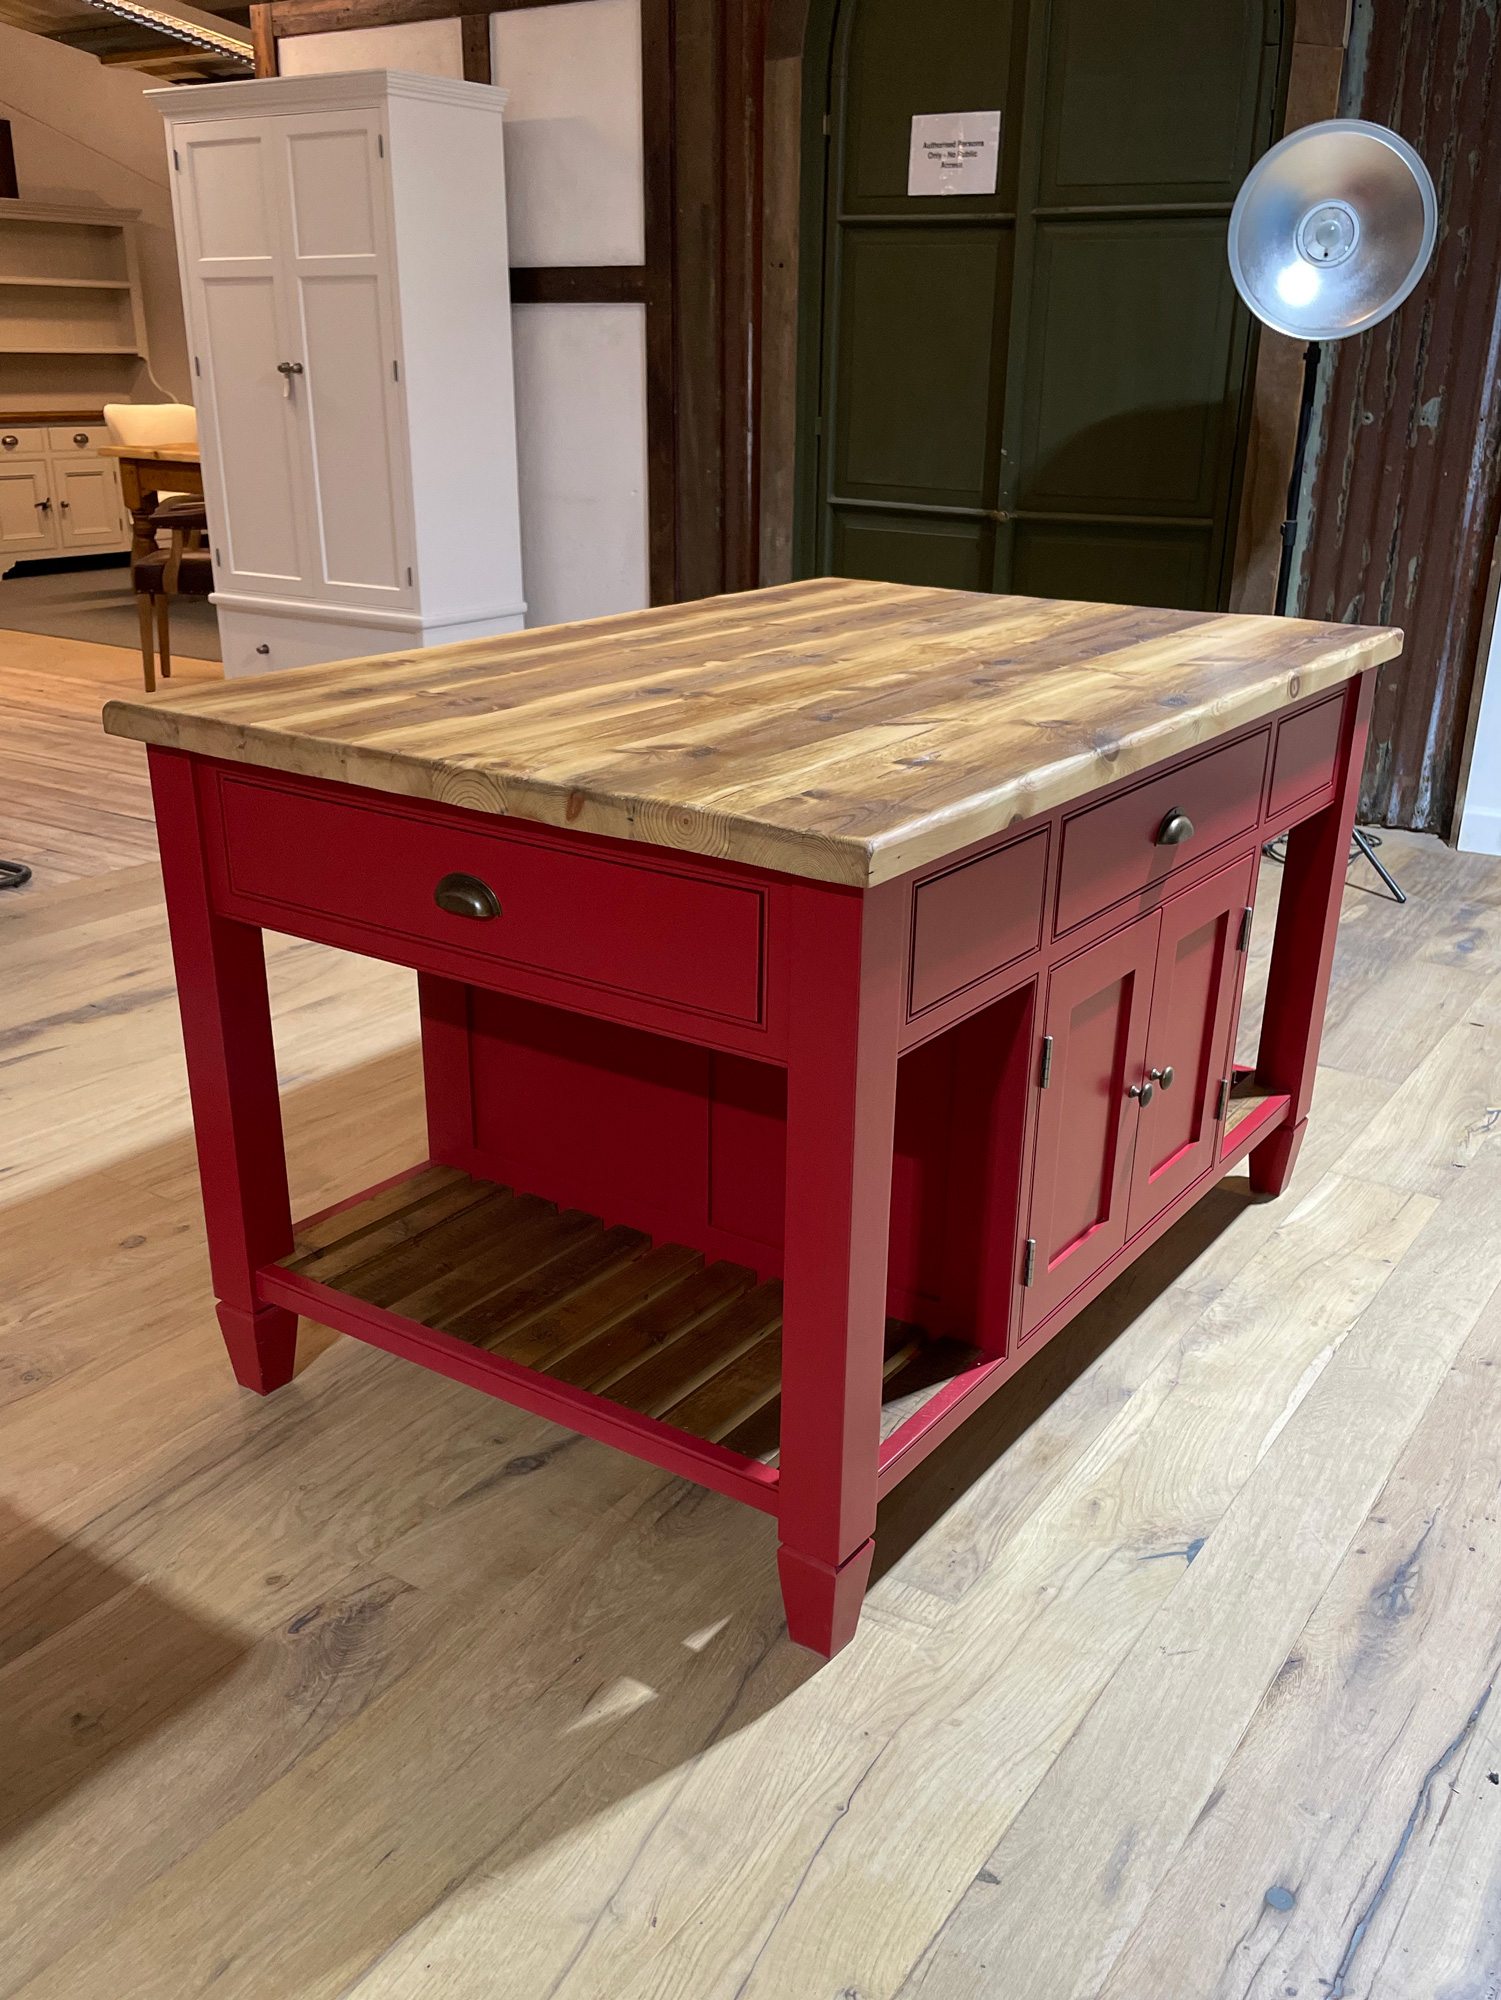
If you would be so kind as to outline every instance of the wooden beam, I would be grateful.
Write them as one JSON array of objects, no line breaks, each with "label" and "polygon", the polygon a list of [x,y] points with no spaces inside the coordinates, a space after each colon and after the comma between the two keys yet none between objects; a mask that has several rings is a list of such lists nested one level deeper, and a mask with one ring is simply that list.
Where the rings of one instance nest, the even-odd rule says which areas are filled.
[{"label": "wooden beam", "polygon": [[256,0],[250,7],[250,25],[255,63],[255,73],[257,77],[275,76],[279,70],[272,6],[268,0]]},{"label": "wooden beam", "polygon": [[648,294],[646,317],[646,404],[648,476],[648,552],[650,601],[654,604],[674,603],[680,594],[678,531],[678,449],[676,187],[675,90],[676,65],[674,0],[641,0],[644,237]]},{"label": "wooden beam", "polygon": [[463,76],[465,80],[489,85],[493,82],[491,56],[490,18],[487,13],[467,13],[461,16],[462,60]]},{"label": "wooden beam", "polygon": [[[455,0],[265,0],[276,38],[360,28],[390,26],[441,19],[469,18]],[[512,11],[522,6],[566,4],[566,0],[493,0],[492,12]]]},{"label": "wooden beam", "polygon": [[647,266],[558,267],[518,267],[510,270],[512,304],[561,303],[645,303],[648,299],[649,280]]}]

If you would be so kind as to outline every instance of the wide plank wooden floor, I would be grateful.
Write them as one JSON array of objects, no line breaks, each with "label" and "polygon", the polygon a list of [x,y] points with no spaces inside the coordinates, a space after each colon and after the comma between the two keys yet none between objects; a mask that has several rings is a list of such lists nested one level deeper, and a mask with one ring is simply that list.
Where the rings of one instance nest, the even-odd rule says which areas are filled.
[{"label": "wide plank wooden floor", "polygon": [[[1,853],[46,864],[0,908],[0,1993],[35,2000],[471,2000],[1274,2000],[1482,2000],[1501,1977],[1501,870],[1398,835],[1383,850],[1414,897],[1404,910],[1355,885],[1347,894],[1319,1095],[1292,1192],[1264,1205],[1230,1180],[897,1491],[881,1513],[875,1581],[856,1644],[821,1671],[782,1631],[771,1520],[355,1342],[305,1327],[296,1381],[264,1402],[234,1387],[213,1323],[167,948],[135,745],[94,743],[90,713],[139,671],[130,656],[42,668],[24,635],[0,635],[0,690],[28,719],[0,745]],[[270,952],[296,1212],[309,1215],[410,1165],[423,1151],[411,981],[394,970],[282,940]]]}]

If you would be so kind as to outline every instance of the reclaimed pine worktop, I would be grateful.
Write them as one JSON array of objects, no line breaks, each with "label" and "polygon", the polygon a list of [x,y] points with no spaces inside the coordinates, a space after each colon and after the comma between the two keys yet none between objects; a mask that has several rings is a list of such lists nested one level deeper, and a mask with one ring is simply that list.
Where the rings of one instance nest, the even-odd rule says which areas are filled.
[{"label": "reclaimed pine worktop", "polygon": [[[105,726],[148,742],[220,1325],[238,1381],[264,1394],[291,1380],[302,1314],[774,1514],[790,1636],[827,1655],[853,1636],[873,1553],[877,1500],[1240,1161],[1259,1194],[1285,1186],[1306,1124],[1376,673],[1402,646],[1397,630],[1009,598],[824,579],[723,599],[110,704]],[[411,966],[417,975],[429,1146],[409,1173],[296,1224],[290,1215],[262,937],[265,927]],[[1263,848],[1288,835],[1255,1069],[1236,1061],[1237,1031]],[[910,1411],[883,1437],[885,1383]]]},{"label": "reclaimed pine worktop", "polygon": [[1401,631],[1312,621],[1037,600],[832,578],[579,623],[108,703],[103,716],[108,732],[203,755],[767,867],[813,879],[869,888],[1357,675],[1401,651]]}]

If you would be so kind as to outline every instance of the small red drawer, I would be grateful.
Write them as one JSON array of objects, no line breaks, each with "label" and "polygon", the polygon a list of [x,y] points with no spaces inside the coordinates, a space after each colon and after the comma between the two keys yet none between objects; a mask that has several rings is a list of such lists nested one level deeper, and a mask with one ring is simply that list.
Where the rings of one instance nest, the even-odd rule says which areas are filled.
[{"label": "small red drawer", "polygon": [[[258,905],[274,929],[274,908],[328,917],[368,932],[375,955],[398,955],[380,947],[379,934],[434,944],[481,958],[748,1023],[761,1019],[764,895],[755,887],[710,880],[634,858],[617,861],[591,851],[570,851],[520,834],[328,799],[252,778],[223,774],[218,783],[224,877],[231,896]],[[453,914],[434,903],[436,884],[450,872],[478,877],[498,899],[501,913],[485,920]]]},{"label": "small red drawer", "polygon": [[[1257,826],[1271,732],[1269,728],[1179,765],[1065,821],[1055,933],[1060,934],[1153,885],[1157,885],[1232,838]],[[1187,815],[1194,825],[1193,837],[1176,845],[1158,846],[1158,832],[1174,810]]]},{"label": "small red drawer", "polygon": [[1278,728],[1268,813],[1273,817],[1327,788],[1334,781],[1344,709],[1343,690],[1317,705],[1282,720]]},{"label": "small red drawer", "polygon": [[915,1016],[1040,947],[1049,835],[1044,829],[991,854],[986,854],[920,883],[915,890],[909,1013]]}]

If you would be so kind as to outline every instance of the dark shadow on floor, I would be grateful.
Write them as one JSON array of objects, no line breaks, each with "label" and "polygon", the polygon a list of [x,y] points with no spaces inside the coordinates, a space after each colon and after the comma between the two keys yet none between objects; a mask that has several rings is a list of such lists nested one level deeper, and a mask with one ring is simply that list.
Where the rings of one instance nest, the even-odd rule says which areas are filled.
[{"label": "dark shadow on floor", "polygon": [[250,1647],[239,1636],[193,1616],[119,1567],[108,1564],[0,1501],[0,1844],[197,1699],[242,1659]]}]

